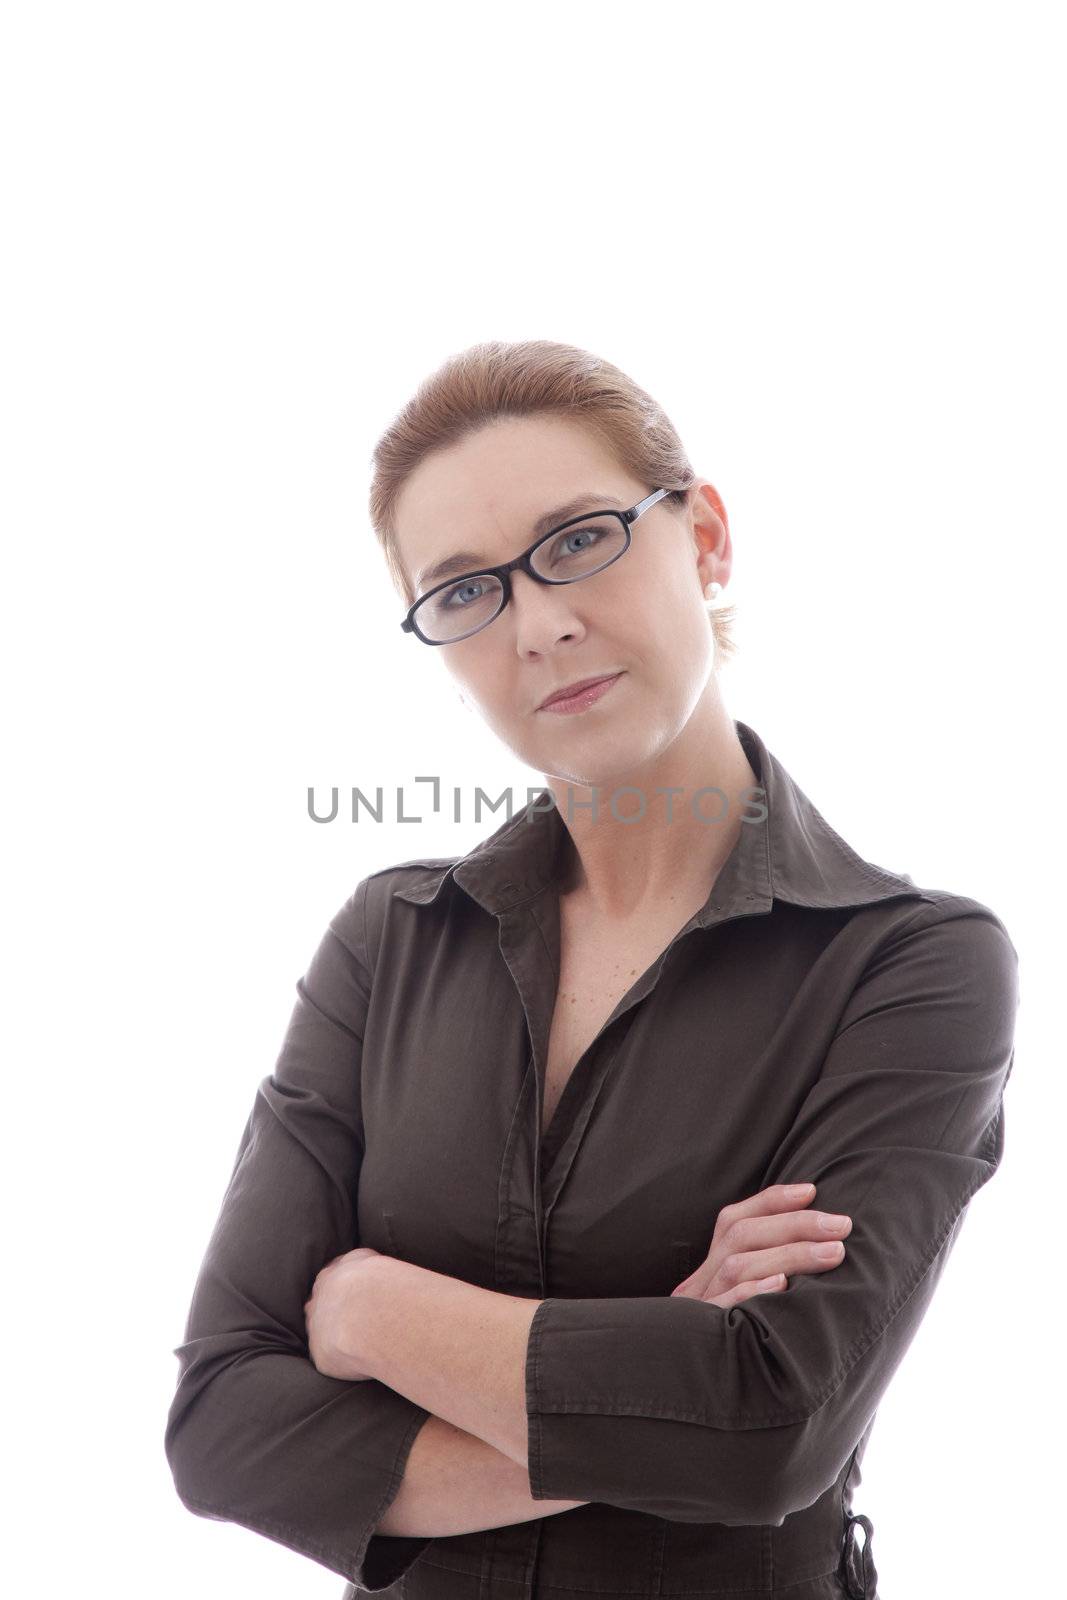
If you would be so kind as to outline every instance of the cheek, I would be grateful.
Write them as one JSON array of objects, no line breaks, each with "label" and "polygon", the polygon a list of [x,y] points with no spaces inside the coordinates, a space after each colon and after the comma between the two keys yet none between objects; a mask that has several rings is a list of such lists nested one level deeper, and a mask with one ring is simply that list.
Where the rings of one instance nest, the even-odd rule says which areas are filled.
[{"label": "cheek", "polygon": [[662,550],[626,575],[626,586],[619,591],[619,612],[655,636],[668,635],[679,628],[688,632],[695,622],[699,622],[706,611],[695,571],[681,564],[672,551]]},{"label": "cheek", "polygon": [[698,668],[710,644],[711,633],[706,607],[696,603],[689,594],[675,595],[665,593],[662,602],[645,614],[641,650],[649,661],[653,655],[674,677]]},{"label": "cheek", "polygon": [[506,680],[502,671],[494,676],[467,674],[457,682],[457,690],[461,694],[467,709],[490,722],[507,711],[505,685]]},{"label": "cheek", "polygon": [[450,678],[454,694],[465,702],[468,709],[477,709],[491,699],[493,691],[493,674],[486,670],[485,664],[473,655],[464,656],[457,647],[448,653],[444,664]]}]

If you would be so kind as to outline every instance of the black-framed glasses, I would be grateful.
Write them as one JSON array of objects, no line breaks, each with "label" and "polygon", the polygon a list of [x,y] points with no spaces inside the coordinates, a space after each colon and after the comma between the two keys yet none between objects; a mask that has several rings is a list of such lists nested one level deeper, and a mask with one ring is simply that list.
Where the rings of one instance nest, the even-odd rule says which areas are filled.
[{"label": "black-framed glasses", "polygon": [[512,597],[511,572],[521,569],[538,582],[549,584],[574,583],[601,571],[621,557],[630,546],[632,525],[642,514],[673,490],[658,488],[625,512],[612,509],[585,513],[569,519],[543,535],[523,553],[507,563],[455,577],[435,586],[413,604],[400,626],[428,645],[441,645],[465,639],[489,625],[502,612]]}]

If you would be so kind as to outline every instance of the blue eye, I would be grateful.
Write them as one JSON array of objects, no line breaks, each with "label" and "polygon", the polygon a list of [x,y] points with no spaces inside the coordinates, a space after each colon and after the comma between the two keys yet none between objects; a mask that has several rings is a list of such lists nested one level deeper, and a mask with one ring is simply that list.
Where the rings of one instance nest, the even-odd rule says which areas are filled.
[{"label": "blue eye", "polygon": [[[465,590],[469,591],[477,588],[478,580],[469,580],[445,592],[444,601],[445,605],[453,609],[462,609],[464,606],[451,607],[451,601]],[[482,593],[477,593],[470,597],[476,600],[482,598]]]},{"label": "blue eye", "polygon": [[[579,540],[584,538],[591,539],[597,534],[598,530],[587,527],[583,527],[572,532],[564,536],[565,541],[570,539]],[[583,546],[578,548],[572,548],[563,552],[563,554],[576,554],[581,553],[582,549],[588,548],[588,546]]]}]

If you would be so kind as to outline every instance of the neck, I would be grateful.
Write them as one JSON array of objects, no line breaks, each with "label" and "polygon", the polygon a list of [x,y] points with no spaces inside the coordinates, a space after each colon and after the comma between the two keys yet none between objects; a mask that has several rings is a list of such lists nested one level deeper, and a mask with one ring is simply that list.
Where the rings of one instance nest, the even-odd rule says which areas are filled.
[{"label": "neck", "polygon": [[682,732],[666,751],[637,769],[602,784],[583,786],[546,776],[572,844],[560,892],[578,909],[612,920],[643,917],[698,896],[702,903],[738,839],[746,810],[759,783],[720,696],[709,690]]}]

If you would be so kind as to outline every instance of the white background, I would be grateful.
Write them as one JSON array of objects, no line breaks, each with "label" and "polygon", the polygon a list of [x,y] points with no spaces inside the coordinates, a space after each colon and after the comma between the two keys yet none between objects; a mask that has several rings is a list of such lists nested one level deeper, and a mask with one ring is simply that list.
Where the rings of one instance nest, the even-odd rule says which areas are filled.
[{"label": "white background", "polygon": [[1045,1592],[1060,1504],[1062,1242],[1058,1236],[1062,1072],[1063,306],[1063,58],[1053,4],[410,5],[48,4],[6,6],[0,40],[2,176],[6,932],[7,1452],[5,1568],[18,1595],[338,1597],[343,1579],[243,1528],[194,1518],[175,1497],[161,1443],[187,1301],[258,1082],[272,1068],[301,974],[328,920],[364,874],[394,861],[466,850],[498,823],[313,824],[307,786],[386,788],[427,772],[464,787],[539,784],[463,710],[437,657],[408,636],[366,513],[370,450],[417,383],[450,354],[487,337],[563,339],[615,361],[658,397],[731,516],[740,655],[723,680],[731,713],[752,725],[841,834],[879,865],[984,900],[1004,919],[1021,957],[1022,1000],[1001,1173],[977,1198],[929,1315],[881,1408],[859,1491],[887,1600]]}]

